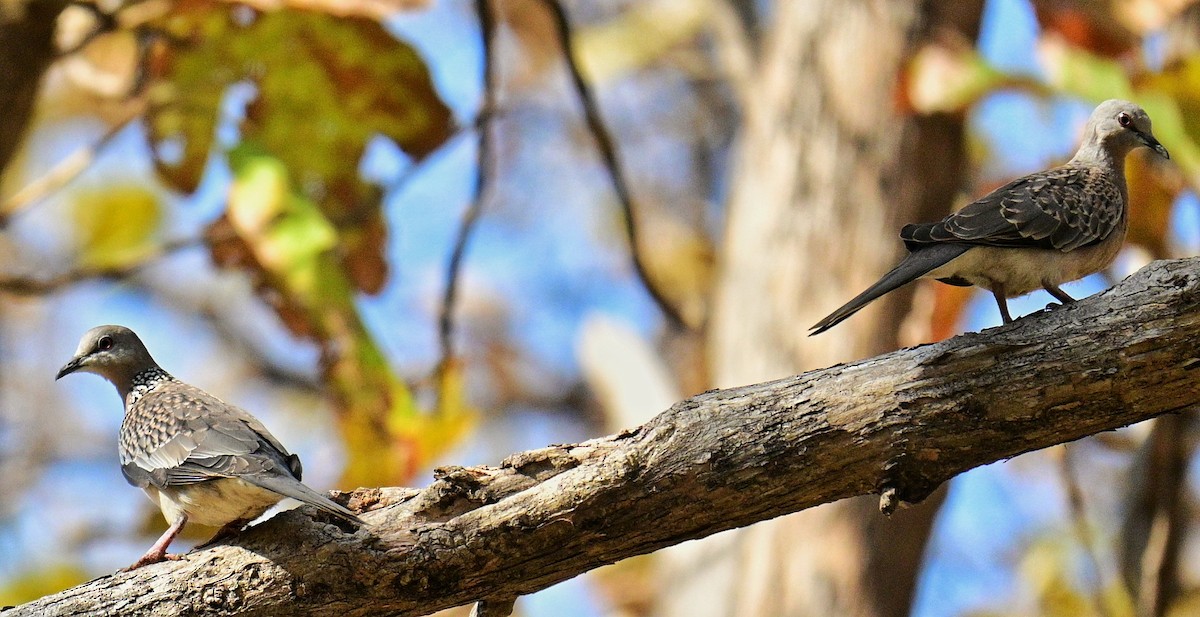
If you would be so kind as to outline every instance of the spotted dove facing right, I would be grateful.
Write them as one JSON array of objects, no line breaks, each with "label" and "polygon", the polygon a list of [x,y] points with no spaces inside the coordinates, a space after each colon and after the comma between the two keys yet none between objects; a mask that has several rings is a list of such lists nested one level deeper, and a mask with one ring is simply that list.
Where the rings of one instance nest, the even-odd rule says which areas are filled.
[{"label": "spotted dove facing right", "polygon": [[936,223],[906,225],[899,233],[909,253],[903,261],[866,290],[813,326],[811,334],[818,334],[840,323],[879,297],[919,278],[932,278],[952,285],[984,287],[992,292],[1004,323],[1012,322],[1005,299],[1043,288],[1064,304],[1075,301],[1057,286],[1103,269],[1112,262],[1123,243],[1127,227],[1127,191],[1124,173],[1125,155],[1134,148],[1145,146],[1167,159],[1168,151],[1152,136],[1150,120],[1145,111],[1129,101],[1110,100],[1100,104],[1091,114],[1084,131],[1084,142],[1066,165],[1016,179]]},{"label": "spotted dove facing right", "polygon": [[119,456],[123,474],[130,484],[142,488],[159,507],[170,527],[130,569],[177,557],[165,551],[187,522],[222,528],[214,539],[235,532],[285,497],[291,497],[355,525],[364,524],[354,513],[301,483],[301,465],[297,456],[288,452],[257,419],[241,409],[225,403],[202,390],[178,381],[159,367],[135,333],[122,326],[109,325],[92,328],[83,337],[74,358],[59,371],[57,379],[76,371],[97,373],[113,383],[126,405],[119,440]]}]

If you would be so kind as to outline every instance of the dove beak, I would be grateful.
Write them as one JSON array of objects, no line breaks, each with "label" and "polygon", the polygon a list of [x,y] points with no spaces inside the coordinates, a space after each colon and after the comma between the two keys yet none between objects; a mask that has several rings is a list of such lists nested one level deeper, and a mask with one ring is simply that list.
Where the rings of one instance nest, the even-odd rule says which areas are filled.
[{"label": "dove beak", "polygon": [[1153,150],[1165,159],[1169,159],[1170,157],[1166,148],[1155,138],[1151,135],[1139,131],[1136,134],[1140,141],[1145,145]]},{"label": "dove beak", "polygon": [[82,367],[84,356],[77,356],[72,359],[58,371],[55,379],[57,380],[78,370]]}]

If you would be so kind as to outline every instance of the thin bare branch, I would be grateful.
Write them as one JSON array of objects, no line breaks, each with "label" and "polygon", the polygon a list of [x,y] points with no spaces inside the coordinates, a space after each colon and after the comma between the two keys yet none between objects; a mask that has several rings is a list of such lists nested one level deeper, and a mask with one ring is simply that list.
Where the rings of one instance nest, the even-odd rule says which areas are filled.
[{"label": "thin bare branch", "polygon": [[672,325],[686,329],[687,323],[679,311],[666,296],[651,276],[646,264],[639,240],[636,210],[632,194],[618,157],[616,145],[604,123],[597,102],[590,86],[582,74],[573,50],[573,30],[565,9],[560,0],[541,0],[553,16],[560,45],[574,88],[581,103],[586,123],[594,139],[613,186],[624,215],[625,230],[635,271],[648,293]]},{"label": "thin bare branch", "polygon": [[92,165],[108,145],[127,127],[135,120],[141,117],[144,107],[144,103],[134,105],[135,111],[122,120],[109,127],[104,134],[93,143],[79,148],[63,159],[43,175],[28,184],[0,203],[0,229],[4,229],[15,214],[34,203],[44,199],[67,185]]},{"label": "thin bare branch", "polygon": [[1090,570],[1087,576],[1091,588],[1087,594],[1097,615],[1101,617],[1113,617],[1104,598],[1104,589],[1107,581],[1115,579],[1101,561],[1093,528],[1088,519],[1084,494],[1079,484],[1074,465],[1072,448],[1065,446],[1058,450],[1059,473],[1064,485],[1073,528]]},{"label": "thin bare branch", "polygon": [[100,278],[107,279],[121,279],[132,275],[165,257],[185,249],[202,246],[206,240],[199,238],[187,238],[165,242],[135,263],[114,267],[82,268],[43,278],[23,276],[0,278],[0,291],[16,295],[31,296],[44,295],[55,292],[65,286],[87,280]]},{"label": "thin bare branch", "polygon": [[[458,227],[446,273],[446,280],[439,318],[439,329],[440,359],[437,370],[439,380],[443,380],[455,356],[453,339],[455,328],[455,316],[462,263],[470,236],[482,212],[487,193],[495,174],[495,160],[491,122],[493,112],[497,107],[497,90],[494,48],[495,18],[489,0],[475,0],[475,7],[479,22],[483,63],[483,100],[477,126],[477,171],[472,200],[465,211]],[[438,391],[440,396],[444,389],[439,387]]]}]

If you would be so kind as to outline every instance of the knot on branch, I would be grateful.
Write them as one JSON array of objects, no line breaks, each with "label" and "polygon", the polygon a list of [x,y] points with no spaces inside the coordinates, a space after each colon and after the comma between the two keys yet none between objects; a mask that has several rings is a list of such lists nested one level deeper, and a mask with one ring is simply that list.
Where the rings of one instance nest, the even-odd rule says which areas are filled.
[{"label": "knot on branch", "polygon": [[935,462],[939,457],[939,451],[932,449],[923,449],[915,454],[906,450],[897,454],[884,465],[880,487],[880,510],[884,515],[891,516],[899,506],[919,504],[941,485],[942,479],[933,477],[923,469],[925,463]]}]

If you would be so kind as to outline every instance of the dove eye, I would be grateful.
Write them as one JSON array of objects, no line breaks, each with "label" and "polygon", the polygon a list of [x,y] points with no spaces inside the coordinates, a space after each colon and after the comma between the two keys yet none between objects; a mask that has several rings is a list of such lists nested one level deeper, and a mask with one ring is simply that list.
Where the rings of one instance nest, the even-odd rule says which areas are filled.
[{"label": "dove eye", "polygon": [[107,351],[112,349],[113,345],[113,339],[109,336],[102,336],[97,342],[97,349],[101,351]]},{"label": "dove eye", "polygon": [[1126,128],[1130,127],[1132,123],[1132,119],[1130,115],[1123,112],[1118,115],[1118,122],[1121,126]]}]

